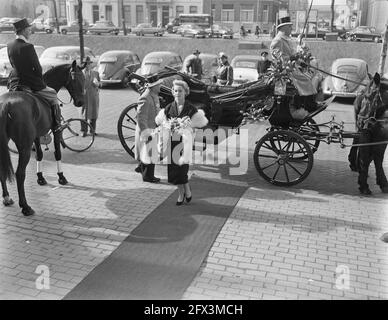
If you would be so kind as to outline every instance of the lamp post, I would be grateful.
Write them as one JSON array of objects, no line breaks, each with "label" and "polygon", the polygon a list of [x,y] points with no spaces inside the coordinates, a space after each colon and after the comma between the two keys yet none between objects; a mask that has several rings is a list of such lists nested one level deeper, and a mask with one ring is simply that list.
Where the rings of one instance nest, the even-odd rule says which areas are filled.
[{"label": "lamp post", "polygon": [[214,20],[212,8],[212,0],[210,0],[210,7],[211,23],[211,27],[210,25],[211,31],[211,36],[213,39],[214,34],[213,33],[213,24]]},{"label": "lamp post", "polygon": [[60,34],[59,27],[58,18],[57,11],[56,0],[52,0],[53,2],[54,13],[55,19],[55,26],[58,34],[59,32]]},{"label": "lamp post", "polygon": [[125,17],[124,4],[124,0],[121,0],[121,4],[122,20],[123,34],[126,35],[127,35],[127,33],[125,21]]},{"label": "lamp post", "polygon": [[78,18],[79,30],[80,48],[80,56],[81,54],[80,62],[83,63],[84,57],[84,41],[83,26],[82,7],[82,0],[78,0]]}]

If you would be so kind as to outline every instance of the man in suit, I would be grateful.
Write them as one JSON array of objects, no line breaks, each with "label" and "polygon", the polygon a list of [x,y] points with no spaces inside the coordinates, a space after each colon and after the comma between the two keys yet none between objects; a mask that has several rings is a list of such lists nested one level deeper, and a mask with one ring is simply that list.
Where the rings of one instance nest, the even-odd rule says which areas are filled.
[{"label": "man in suit", "polygon": [[60,109],[56,91],[45,84],[43,79],[42,70],[39,60],[33,45],[27,41],[31,33],[31,27],[26,18],[21,19],[13,23],[16,35],[16,39],[7,45],[8,56],[13,69],[9,77],[7,86],[9,90],[21,90],[26,89],[31,91],[36,95],[45,99],[50,103],[53,121],[52,127],[53,131],[57,130],[60,127],[61,119]]},{"label": "man in suit", "polygon": [[155,78],[150,79],[146,89],[143,94],[139,97],[137,111],[137,122],[135,132],[135,159],[139,161],[139,166],[134,170],[137,172],[142,173],[143,181],[152,183],[156,183],[160,182],[160,178],[155,178],[154,173],[155,165],[152,160],[147,151],[148,147],[147,145],[152,139],[151,131],[156,128],[155,119],[160,109],[159,98],[159,94],[162,80]]},{"label": "man in suit", "polygon": [[188,60],[186,67],[186,71],[188,74],[192,74],[195,78],[201,80],[203,72],[202,67],[202,61],[199,57],[200,53],[198,49],[197,49],[193,52],[193,56]]}]

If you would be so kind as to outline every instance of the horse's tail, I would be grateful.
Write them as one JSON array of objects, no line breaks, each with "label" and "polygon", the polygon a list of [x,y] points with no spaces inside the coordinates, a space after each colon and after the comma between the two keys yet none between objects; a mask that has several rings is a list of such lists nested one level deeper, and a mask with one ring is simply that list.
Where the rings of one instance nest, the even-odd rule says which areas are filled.
[{"label": "horse's tail", "polygon": [[13,180],[14,172],[12,164],[8,147],[8,141],[9,141],[6,130],[7,126],[8,112],[8,103],[4,102],[0,104],[0,177],[2,181],[9,180]]}]

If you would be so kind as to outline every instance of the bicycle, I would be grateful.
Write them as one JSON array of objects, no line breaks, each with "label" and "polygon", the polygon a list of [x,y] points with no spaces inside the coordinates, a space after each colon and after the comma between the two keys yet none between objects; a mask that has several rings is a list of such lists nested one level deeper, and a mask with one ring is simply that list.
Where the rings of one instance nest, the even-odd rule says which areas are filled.
[{"label": "bicycle", "polygon": [[[86,120],[78,118],[70,118],[65,120],[61,114],[61,125],[59,129],[61,133],[60,138],[60,142],[63,148],[67,148],[72,151],[77,152],[82,152],[87,150],[94,144],[95,135],[93,134],[88,135],[87,132],[91,132],[91,126]],[[40,137],[41,145],[46,145],[45,151],[49,150],[48,146],[52,141],[52,129],[44,136]],[[8,145],[10,151],[14,153],[18,153],[15,145],[11,139]]]}]

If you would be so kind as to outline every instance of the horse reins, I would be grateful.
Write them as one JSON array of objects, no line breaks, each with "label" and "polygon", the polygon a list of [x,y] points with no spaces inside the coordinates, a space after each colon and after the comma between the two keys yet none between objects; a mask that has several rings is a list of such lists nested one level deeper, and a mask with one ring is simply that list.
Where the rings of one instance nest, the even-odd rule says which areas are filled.
[{"label": "horse reins", "polygon": [[337,75],[334,75],[330,73],[316,67],[310,65],[307,67],[312,68],[318,71],[333,77],[336,78],[350,82],[358,85],[367,86],[367,84],[362,83],[348,79],[341,77]]}]

